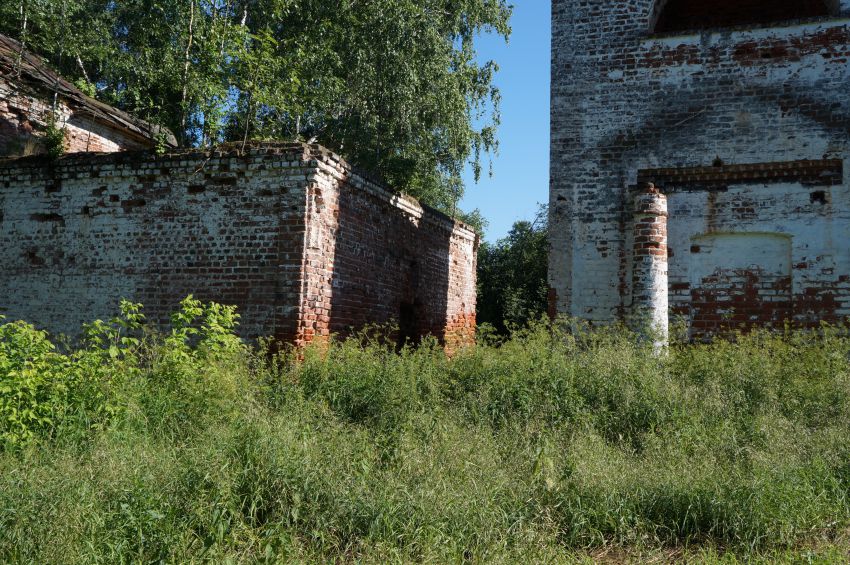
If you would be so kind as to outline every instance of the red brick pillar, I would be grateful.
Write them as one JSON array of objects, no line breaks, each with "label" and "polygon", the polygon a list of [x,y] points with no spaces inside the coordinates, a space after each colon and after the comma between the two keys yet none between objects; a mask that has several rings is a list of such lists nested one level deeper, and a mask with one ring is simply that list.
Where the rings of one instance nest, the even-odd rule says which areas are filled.
[{"label": "red brick pillar", "polygon": [[656,340],[656,345],[665,346],[669,338],[668,295],[667,198],[650,182],[636,197],[634,215],[634,238],[632,296],[632,325],[637,330],[650,333]]}]

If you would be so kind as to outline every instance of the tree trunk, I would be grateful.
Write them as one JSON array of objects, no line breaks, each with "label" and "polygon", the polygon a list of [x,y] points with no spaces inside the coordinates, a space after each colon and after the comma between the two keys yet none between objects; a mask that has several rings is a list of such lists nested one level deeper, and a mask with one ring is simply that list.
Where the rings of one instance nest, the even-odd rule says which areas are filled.
[{"label": "tree trunk", "polygon": [[20,47],[15,64],[15,75],[17,79],[20,79],[22,60],[26,44],[26,36],[28,20],[28,12],[26,9],[26,4],[25,0],[21,0],[20,5],[21,24]]},{"label": "tree trunk", "polygon": [[180,137],[185,146],[187,120],[187,116],[188,78],[190,66],[191,49],[193,44],[194,11],[195,0],[190,0],[190,16],[188,30],[188,35],[184,58],[183,81],[181,103],[181,128]]}]

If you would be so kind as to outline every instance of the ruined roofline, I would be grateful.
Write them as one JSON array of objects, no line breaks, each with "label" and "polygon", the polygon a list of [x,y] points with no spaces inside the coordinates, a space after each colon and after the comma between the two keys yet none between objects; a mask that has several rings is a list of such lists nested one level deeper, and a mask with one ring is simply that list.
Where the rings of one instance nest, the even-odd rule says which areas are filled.
[{"label": "ruined roofline", "polygon": [[22,48],[20,42],[7,36],[0,34],[0,75],[18,88],[26,87],[29,95],[39,91],[57,94],[75,114],[88,117],[105,126],[127,133],[136,138],[154,143],[157,136],[164,133],[166,145],[176,148],[177,142],[174,134],[165,128],[134,117],[120,110],[87,95],[48,66],[41,58]]},{"label": "ruined roofline", "polygon": [[268,155],[290,156],[290,160],[297,160],[307,165],[353,182],[357,189],[366,191],[394,206],[413,218],[422,219],[471,240],[477,240],[479,236],[474,228],[404,193],[392,191],[382,182],[371,175],[355,167],[338,154],[321,145],[298,142],[265,142],[239,142],[225,143],[210,149],[188,148],[174,148],[161,155],[157,155],[150,151],[129,151],[110,153],[88,153],[82,152],[65,154],[55,161],[45,155],[38,155],[0,159],[0,174],[5,169],[42,169],[45,175],[53,176],[65,169],[79,166],[108,165],[126,165],[147,163],[156,163],[158,167],[175,160],[194,160],[202,168],[205,161],[215,158],[237,158]]}]

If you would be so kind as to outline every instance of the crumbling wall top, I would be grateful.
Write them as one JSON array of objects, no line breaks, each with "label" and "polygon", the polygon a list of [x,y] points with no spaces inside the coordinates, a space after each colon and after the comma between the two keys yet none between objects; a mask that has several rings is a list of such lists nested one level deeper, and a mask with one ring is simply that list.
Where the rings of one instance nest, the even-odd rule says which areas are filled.
[{"label": "crumbling wall top", "polygon": [[151,169],[152,174],[158,174],[171,164],[197,161],[200,173],[210,160],[235,159],[280,156],[292,164],[319,169],[338,177],[344,177],[357,189],[369,191],[390,203],[416,219],[424,218],[429,222],[468,239],[477,239],[478,235],[472,227],[403,193],[390,190],[378,178],[352,165],[341,156],[322,145],[297,142],[236,142],[222,144],[209,149],[187,148],[175,148],[158,155],[151,151],[131,151],[111,153],[71,153],[54,160],[44,154],[0,160],[0,184],[4,176],[12,177],[25,171],[27,175],[33,175],[37,168],[45,178],[61,178],[63,174],[72,174],[77,171],[108,173],[112,169],[122,166]]}]

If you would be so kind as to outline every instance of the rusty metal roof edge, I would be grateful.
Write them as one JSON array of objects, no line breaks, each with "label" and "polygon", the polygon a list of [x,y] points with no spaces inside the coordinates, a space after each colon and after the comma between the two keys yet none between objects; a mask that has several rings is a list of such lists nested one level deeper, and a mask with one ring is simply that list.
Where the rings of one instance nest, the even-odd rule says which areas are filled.
[{"label": "rusty metal roof edge", "polygon": [[[37,56],[25,50],[21,51],[21,43],[7,36],[0,34],[0,77],[16,79],[13,75],[15,71],[20,71],[21,78],[17,82],[35,89],[47,90],[60,96],[75,113],[87,116],[107,126],[128,132],[144,139],[153,140],[164,131],[166,144],[171,147],[177,147],[176,138],[170,130],[138,118],[89,96],[53,70]],[[18,56],[21,65],[15,70]]]}]

